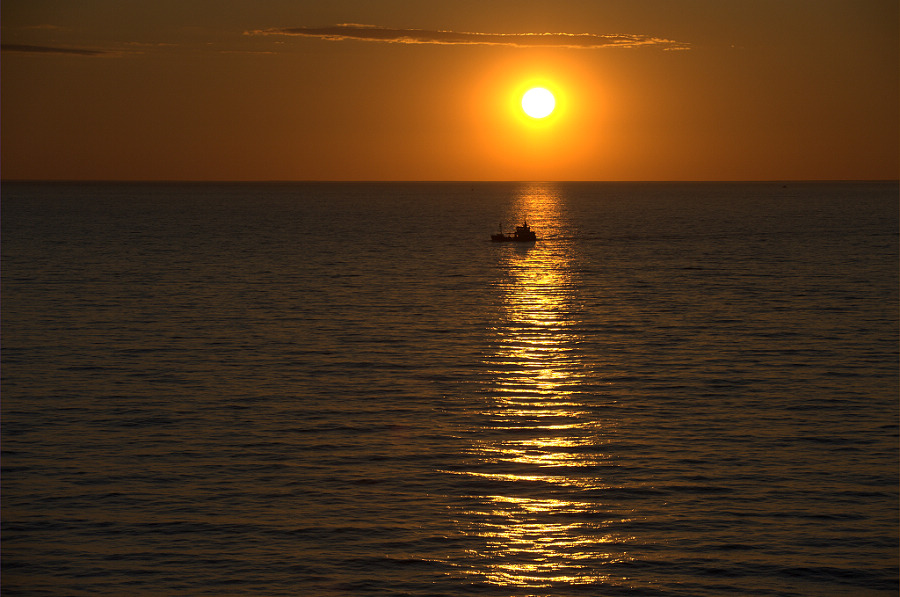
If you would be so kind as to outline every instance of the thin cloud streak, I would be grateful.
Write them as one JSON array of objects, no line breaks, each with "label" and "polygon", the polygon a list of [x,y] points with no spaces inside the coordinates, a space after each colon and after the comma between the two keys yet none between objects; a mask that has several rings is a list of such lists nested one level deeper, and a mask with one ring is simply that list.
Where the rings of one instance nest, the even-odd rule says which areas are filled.
[{"label": "thin cloud streak", "polygon": [[349,40],[407,44],[484,45],[523,47],[554,47],[587,49],[610,48],[632,48],[646,46],[655,46],[667,50],[688,50],[691,44],[642,35],[630,34],[554,33],[489,33],[407,29],[395,29],[369,25],[351,24],[340,24],[328,27],[275,28],[249,31],[245,35],[275,35],[313,37],[335,41]]},{"label": "thin cloud streak", "polygon": [[61,54],[85,56],[107,56],[115,54],[107,51],[80,48],[76,48],[19,44],[0,44],[0,51],[5,52],[56,54]]}]

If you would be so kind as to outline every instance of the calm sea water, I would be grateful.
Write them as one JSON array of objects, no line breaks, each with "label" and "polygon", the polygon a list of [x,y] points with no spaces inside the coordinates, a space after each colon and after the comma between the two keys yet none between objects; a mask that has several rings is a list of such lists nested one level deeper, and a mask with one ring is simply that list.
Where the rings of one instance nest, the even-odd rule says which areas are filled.
[{"label": "calm sea water", "polygon": [[[770,184],[4,184],[2,197],[2,590],[9,595],[254,595],[896,595],[898,582],[898,185],[893,183]],[[533,247],[488,242],[501,220],[509,228],[526,217],[541,239]]]}]

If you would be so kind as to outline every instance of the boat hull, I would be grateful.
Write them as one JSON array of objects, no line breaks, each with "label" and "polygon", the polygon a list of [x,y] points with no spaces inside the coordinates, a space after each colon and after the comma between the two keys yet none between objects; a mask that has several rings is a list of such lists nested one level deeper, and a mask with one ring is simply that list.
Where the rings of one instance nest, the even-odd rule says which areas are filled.
[{"label": "boat hull", "polygon": [[491,242],[512,242],[525,243],[534,242],[538,239],[535,237],[518,238],[514,236],[500,235],[491,235]]}]

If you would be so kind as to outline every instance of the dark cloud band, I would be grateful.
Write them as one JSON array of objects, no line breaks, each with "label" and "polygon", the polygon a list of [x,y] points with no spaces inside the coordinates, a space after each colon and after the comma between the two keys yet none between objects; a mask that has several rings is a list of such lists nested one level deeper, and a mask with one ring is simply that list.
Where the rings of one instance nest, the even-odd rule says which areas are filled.
[{"label": "dark cloud band", "polygon": [[46,46],[19,44],[1,44],[0,51],[7,52],[32,53],[57,54],[61,54],[85,56],[97,56],[108,55],[108,52],[97,50],[78,48],[73,48]]},{"label": "dark cloud band", "polygon": [[488,33],[406,29],[394,29],[367,25],[341,24],[328,27],[311,27],[279,28],[250,31],[248,35],[279,35],[312,37],[336,41],[349,40],[410,44],[475,45],[487,45],[525,47],[557,47],[590,49],[615,47],[626,48],[653,46],[668,50],[689,49],[689,44],[670,40],[641,35],[626,34],[556,33]]}]

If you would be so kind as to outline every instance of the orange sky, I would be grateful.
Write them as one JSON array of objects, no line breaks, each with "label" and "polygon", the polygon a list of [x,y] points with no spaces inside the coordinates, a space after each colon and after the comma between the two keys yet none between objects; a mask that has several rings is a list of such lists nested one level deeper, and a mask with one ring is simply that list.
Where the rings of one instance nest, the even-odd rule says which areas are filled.
[{"label": "orange sky", "polygon": [[[0,4],[2,32],[2,175],[4,179],[215,180],[696,180],[895,179],[900,161],[898,7],[896,0],[612,0],[496,1],[306,0],[162,0],[126,2],[119,0],[5,0]],[[517,107],[518,95],[534,82],[554,90],[559,108],[548,121],[529,121]]]}]

